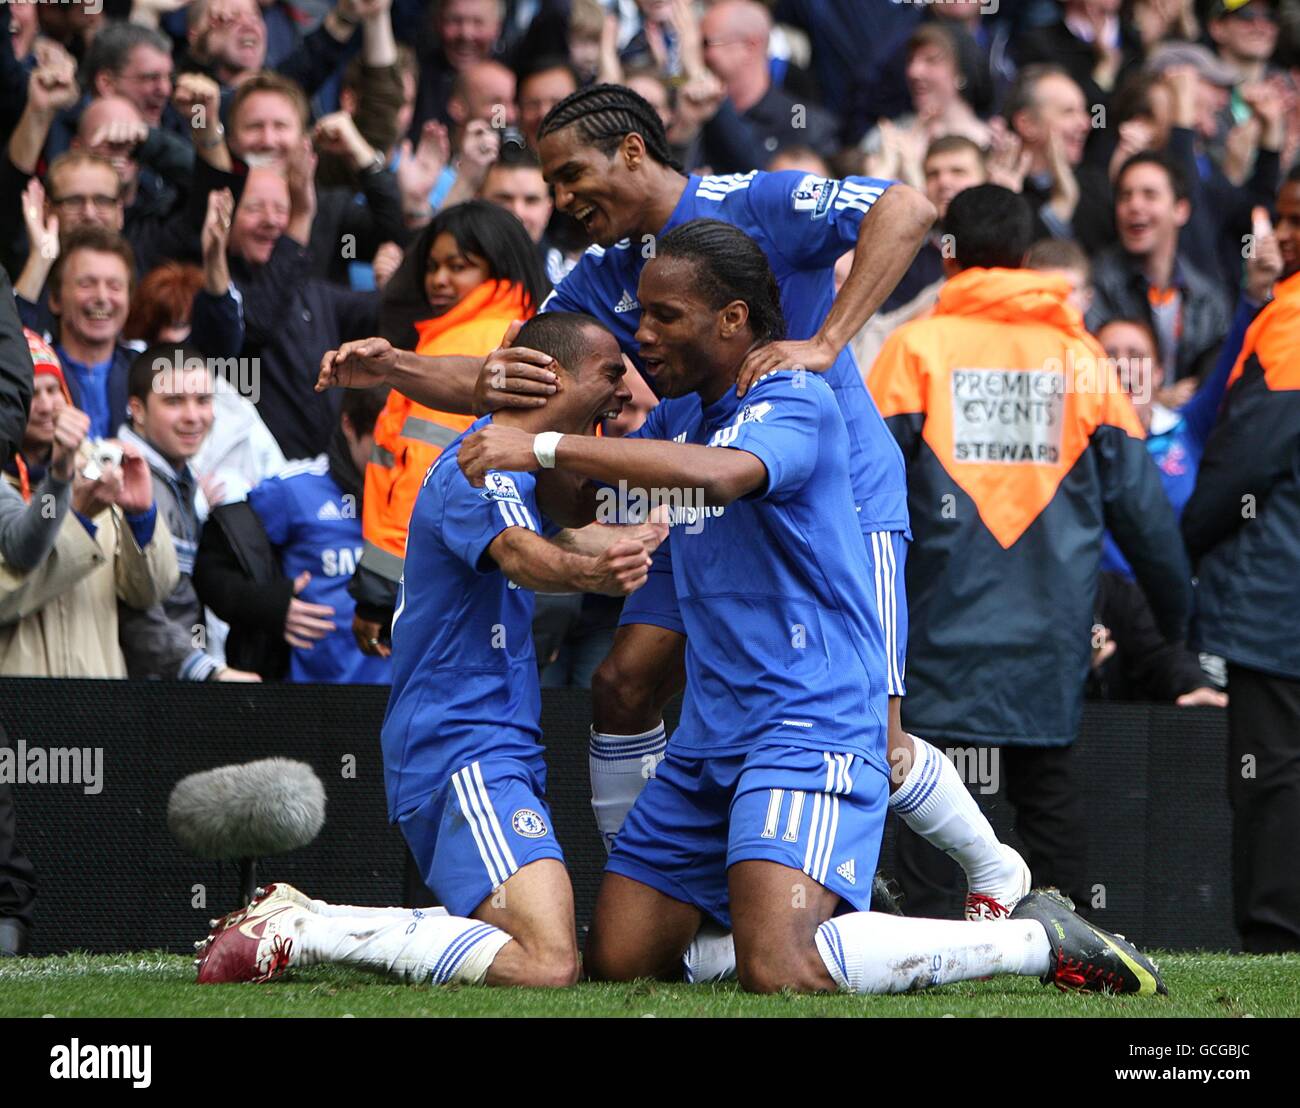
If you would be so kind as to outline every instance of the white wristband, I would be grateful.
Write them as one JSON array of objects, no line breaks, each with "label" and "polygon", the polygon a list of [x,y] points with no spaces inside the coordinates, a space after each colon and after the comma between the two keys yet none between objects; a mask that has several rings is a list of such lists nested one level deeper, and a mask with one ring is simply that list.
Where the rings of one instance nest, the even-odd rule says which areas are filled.
[{"label": "white wristband", "polygon": [[559,441],[564,437],[562,433],[550,431],[537,434],[534,440],[534,454],[541,468],[552,469],[556,464],[556,451]]}]

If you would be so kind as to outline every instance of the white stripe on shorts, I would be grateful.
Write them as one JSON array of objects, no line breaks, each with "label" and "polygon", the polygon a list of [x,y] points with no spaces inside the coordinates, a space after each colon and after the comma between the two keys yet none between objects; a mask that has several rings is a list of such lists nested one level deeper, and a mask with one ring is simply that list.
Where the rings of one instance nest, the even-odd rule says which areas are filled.
[{"label": "white stripe on shorts", "polygon": [[488,796],[479,761],[475,761],[469,768],[472,772],[474,781],[485,810],[489,827],[503,855],[507,869],[507,876],[517,871],[518,867],[507,841],[498,822],[496,814]]},{"label": "white stripe on shorts", "polygon": [[470,803],[468,792],[469,782],[461,779],[468,767],[452,775],[452,782],[456,792],[461,811],[465,818],[477,846],[489,880],[494,890],[504,882],[499,869],[500,861],[489,847],[480,829],[477,808]]}]

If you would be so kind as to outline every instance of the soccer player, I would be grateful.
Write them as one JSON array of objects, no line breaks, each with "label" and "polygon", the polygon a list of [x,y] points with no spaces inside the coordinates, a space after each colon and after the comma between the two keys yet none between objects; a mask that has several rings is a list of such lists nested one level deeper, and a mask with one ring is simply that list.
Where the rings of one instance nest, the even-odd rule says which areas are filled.
[{"label": "soccer player", "polygon": [[[907,624],[903,569],[909,535],[903,457],[869,397],[847,342],[885,299],[912,260],[935,218],[932,204],[908,187],[866,177],[835,181],[795,172],[719,177],[684,176],[671,158],[661,120],[648,103],[623,86],[597,85],[562,100],[541,123],[539,153],[559,209],[581,219],[596,244],[542,308],[590,313],[612,330],[624,351],[636,358],[637,280],[661,235],[689,220],[705,216],[736,225],[759,242],[776,277],[791,340],[772,343],[748,356],[737,381],[740,395],[759,374],[783,365],[825,373],[848,429],[855,509],[890,651],[890,807],[917,833],[961,863],[969,881],[968,918],[1004,914],[1029,887],[1029,874],[1018,854],[1000,843],[955,769],[933,746],[902,731],[897,697],[902,696]],[[672,591],[668,545],[663,544],[646,586],[626,605],[611,653],[595,674],[590,765],[596,821],[609,845],[644,783],[643,766],[662,755],[666,742],[662,707],[682,688],[685,629]],[[385,383],[442,410],[469,410],[470,398],[452,395],[466,367],[428,363],[371,338],[326,355],[318,387]],[[514,348],[485,368],[478,387],[480,400],[499,403],[506,385],[537,395],[554,386],[535,378],[526,353]],[[854,267],[837,297],[834,291],[834,262],[854,249]]]},{"label": "soccer player", "polygon": [[[1129,944],[1088,925],[1053,894],[1029,893],[1005,920],[963,921],[907,919],[868,911],[888,798],[886,740],[891,652],[862,549],[846,422],[830,386],[818,375],[782,370],[765,375],[741,398],[736,385],[748,357],[785,333],[777,283],[757,243],[720,220],[699,220],[664,235],[638,281],[640,358],[667,399],[651,413],[656,441],[531,433],[499,422],[468,436],[456,458],[471,482],[491,488],[493,472],[552,468],[611,484],[672,491],[698,508],[697,526],[677,528],[671,576],[686,632],[686,695],[679,730],[613,843],[586,950],[587,975],[606,980],[675,976],[704,919],[733,932],[738,977],[747,990],[894,992],[1001,973],[1032,974],[1068,987],[1149,993],[1164,990],[1154,966]],[[843,900],[852,911],[832,919]]]},{"label": "soccer player", "polygon": [[[198,982],[267,981],[290,967],[335,962],[378,968],[414,981],[563,986],[577,980],[578,960],[572,889],[545,801],[545,768],[540,740],[540,689],[530,630],[534,591],[586,591],[624,596],[645,582],[651,551],[667,528],[651,522],[635,529],[601,528],[589,553],[547,541],[531,473],[492,472],[473,489],[455,463],[462,435],[430,467],[412,513],[404,576],[393,627],[393,683],[382,739],[390,818],[399,824],[426,883],[446,907],[435,911],[349,908],[313,901],[288,886],[274,885],[248,908],[224,917],[200,950]],[[629,397],[620,350],[611,335],[588,317],[556,313],[529,322],[520,339],[552,356],[563,389],[545,408],[484,416],[470,430],[498,423],[535,433],[591,434],[597,421],[615,417]]]}]

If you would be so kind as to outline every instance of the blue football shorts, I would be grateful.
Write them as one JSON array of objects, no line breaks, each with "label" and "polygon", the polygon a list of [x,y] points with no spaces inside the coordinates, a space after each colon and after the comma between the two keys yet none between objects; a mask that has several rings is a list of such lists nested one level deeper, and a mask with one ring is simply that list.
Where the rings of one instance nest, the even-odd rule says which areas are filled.
[{"label": "blue football shorts", "polygon": [[803,872],[813,881],[833,891],[854,910],[868,910],[887,809],[888,779],[882,764],[851,753],[773,744],[759,745],[746,754],[727,757],[683,757],[670,745],[655,774],[646,784],[618,834],[607,864],[607,872],[620,874],[693,906],[728,930],[731,926],[727,878],[729,866],[747,860],[769,861]]},{"label": "blue football shorts", "polygon": [[550,813],[544,801],[546,770],[540,749],[534,758],[487,757],[459,768],[423,804],[397,820],[426,885],[452,915],[467,917],[522,866],[542,858],[564,859]]},{"label": "blue football shorts", "polygon": [[[908,541],[904,533],[899,531],[863,532],[868,560],[868,577],[873,587],[877,611],[886,645],[886,655],[890,660],[887,684],[888,696],[905,696],[904,678],[908,625],[908,614],[904,570]],[[672,574],[670,544],[666,541],[655,551],[646,583],[625,599],[618,625],[649,624],[685,635],[685,628],[681,617]]]}]

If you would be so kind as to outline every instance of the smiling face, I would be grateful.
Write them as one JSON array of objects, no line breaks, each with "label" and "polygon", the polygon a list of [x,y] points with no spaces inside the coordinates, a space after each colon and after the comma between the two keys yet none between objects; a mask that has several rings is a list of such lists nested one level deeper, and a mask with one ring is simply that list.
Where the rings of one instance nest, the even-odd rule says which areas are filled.
[{"label": "smiling face", "polygon": [[173,60],[171,56],[147,44],[139,44],[132,49],[121,72],[117,74],[105,73],[105,91],[114,93],[131,101],[150,126],[157,127],[172,91]]},{"label": "smiling face", "polygon": [[548,401],[548,410],[553,408],[557,423],[577,429],[581,433],[594,433],[596,425],[604,421],[617,419],[625,404],[631,401],[632,395],[625,378],[626,364],[615,337],[604,328],[587,325],[583,329],[584,358],[575,369],[559,365],[563,378],[560,391]]},{"label": "smiling face", "polygon": [[254,169],[249,172],[246,184],[230,230],[230,252],[254,265],[262,265],[268,261],[277,241],[286,231],[290,218],[290,205],[287,184],[279,174],[270,169]]},{"label": "smiling face", "polygon": [[447,0],[442,6],[439,22],[440,36],[444,53],[453,69],[460,70],[471,64],[488,58],[501,30],[497,0]]},{"label": "smiling face", "polygon": [[625,135],[622,146],[611,156],[607,156],[594,146],[581,142],[575,125],[549,134],[539,142],[539,154],[545,180],[555,188],[555,208],[575,218],[595,243],[607,248],[632,234],[645,201],[638,187],[638,174],[628,166],[628,160],[647,158],[640,135]]},{"label": "smiling face", "polygon": [[137,432],[174,464],[189,460],[197,454],[212,427],[213,419],[213,386],[211,373],[203,362],[193,358],[178,369],[170,365],[154,376],[152,392],[143,398],[131,397],[128,402],[132,421]]},{"label": "smiling face", "polygon": [[1144,258],[1177,242],[1178,231],[1188,220],[1190,213],[1189,201],[1176,199],[1168,173],[1159,166],[1149,163],[1138,163],[1122,174],[1116,187],[1116,222],[1121,244],[1126,252]]},{"label": "smiling face", "polygon": [[941,112],[958,97],[958,79],[960,75],[952,55],[937,45],[925,44],[914,49],[906,65],[906,80],[915,110],[922,115]]},{"label": "smiling face", "polygon": [[53,444],[55,415],[67,405],[59,379],[49,372],[34,376],[32,397],[28,421],[23,440],[22,452],[30,457],[41,457]]},{"label": "smiling face", "polygon": [[113,343],[124,327],[129,309],[130,274],[123,258],[116,254],[88,248],[74,250],[64,263],[58,289],[52,291],[51,307],[60,320],[61,334],[71,338],[84,347],[102,347]]},{"label": "smiling face", "polygon": [[218,70],[224,70],[230,75],[262,69],[266,53],[266,26],[256,0],[211,0],[207,11],[191,33],[191,39]]},{"label": "smiling face", "polygon": [[231,120],[230,144],[232,151],[245,159],[250,165],[271,166],[283,165],[294,147],[302,141],[303,132],[302,120],[294,103],[286,96],[274,91],[258,91],[249,95],[240,104],[236,117]]},{"label": "smiling face", "polygon": [[1040,153],[1046,153],[1052,133],[1060,136],[1069,163],[1076,166],[1082,159],[1085,145],[1091,129],[1091,122],[1082,88],[1065,74],[1050,73],[1038,80],[1033,89],[1033,107],[1022,113],[1017,113],[1015,128],[1030,148]]},{"label": "smiling face", "polygon": [[484,257],[462,250],[452,234],[443,231],[435,240],[428,259],[424,281],[425,294],[435,317],[444,314],[491,277],[490,265]]},{"label": "smiling face", "polygon": [[663,397],[679,397],[708,387],[718,375],[719,367],[728,360],[728,340],[735,335],[734,323],[737,317],[742,325],[748,320],[748,308],[738,301],[716,311],[693,290],[697,285],[694,263],[680,258],[661,256],[650,261],[642,271],[637,293],[642,309],[636,339],[642,364]]}]

